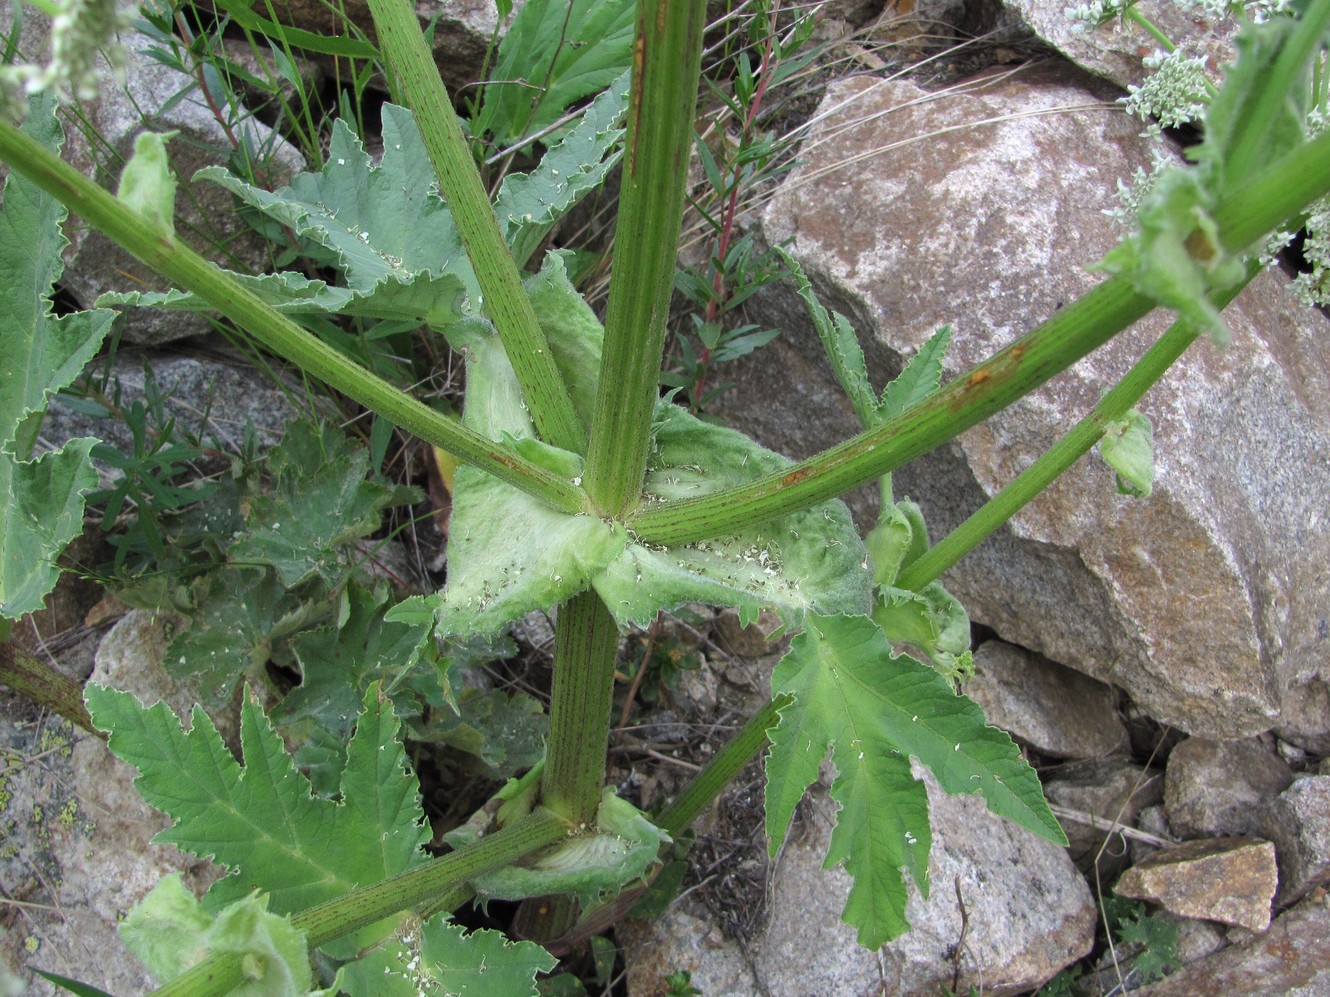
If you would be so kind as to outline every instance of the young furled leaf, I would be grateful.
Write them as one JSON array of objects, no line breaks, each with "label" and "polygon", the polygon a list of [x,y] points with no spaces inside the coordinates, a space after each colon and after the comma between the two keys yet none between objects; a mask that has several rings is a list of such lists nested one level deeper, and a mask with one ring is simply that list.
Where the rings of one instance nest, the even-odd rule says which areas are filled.
[{"label": "young furled leaf", "polygon": [[143,132],[136,137],[133,155],[123,169],[117,191],[117,198],[140,215],[148,223],[166,233],[174,233],[175,196],[177,184],[166,149],[166,143],[179,132],[163,133]]},{"label": "young furled leaf", "polygon": [[[258,889],[269,894],[269,909],[283,915],[297,912],[397,873],[420,862],[431,833],[420,808],[418,783],[408,766],[395,717],[376,683],[366,691],[361,715],[349,743],[339,801],[311,796],[309,782],[299,773],[260,707],[247,699],[240,714],[243,767],[232,757],[203,708],[195,707],[189,732],[163,702],[145,708],[127,693],[90,684],[84,693],[96,726],[108,732],[111,751],[140,771],[135,784],[145,801],[169,814],[175,823],[154,838],[229,867],[230,874],[213,885],[204,899],[204,909],[214,912]],[[373,925],[326,948],[344,958],[385,935],[385,927]]]},{"label": "young furled leaf", "polygon": [[811,617],[771,676],[773,695],[793,694],[794,702],[781,711],[781,722],[771,733],[771,749],[767,759],[766,823],[772,854],[781,846],[797,804],[814,779],[829,747],[838,775],[830,793],[840,808],[826,858],[828,865],[843,862],[854,881],[843,917],[857,929],[860,944],[876,949],[908,928],[904,913],[907,895],[901,870],[905,868],[926,895],[930,837],[925,790],[909,773],[911,756],[930,768],[944,790],[955,794],[982,793],[990,810],[1062,845],[1067,841],[1042,796],[1039,781],[1007,734],[987,724],[977,704],[955,693],[936,671],[906,655],[894,655],[882,631],[867,617]]},{"label": "young furled leaf", "polygon": [[[72,381],[96,353],[115,316],[110,311],[88,311],[53,317],[50,294],[63,269],[61,254],[66,242],[60,230],[67,213],[61,204],[14,170],[5,182],[0,220],[0,372],[0,510],[0,617],[15,618],[38,609],[58,577],[56,558],[82,527],[83,494],[98,483],[88,455],[95,439],[76,440],[36,461],[29,461],[47,399]],[[23,132],[57,152],[63,139],[51,96],[34,95]]]},{"label": "young furled leaf", "polygon": [[1116,471],[1118,493],[1144,498],[1150,496],[1155,472],[1152,426],[1148,417],[1133,409],[1122,418],[1108,425],[1098,447],[1101,457]]},{"label": "young furled leaf", "polygon": [[305,935],[286,918],[269,911],[267,897],[252,893],[211,914],[183,884],[179,873],[171,873],[132,909],[118,927],[123,942],[161,983],[170,981],[213,953],[233,953],[242,957],[247,980],[237,992],[286,997],[308,997],[312,980]]}]

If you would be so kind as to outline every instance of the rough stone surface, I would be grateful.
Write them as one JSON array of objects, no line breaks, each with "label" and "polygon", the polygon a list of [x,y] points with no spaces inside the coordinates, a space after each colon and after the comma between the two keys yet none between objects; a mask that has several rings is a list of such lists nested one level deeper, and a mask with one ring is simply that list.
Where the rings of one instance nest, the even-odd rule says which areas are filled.
[{"label": "rough stone surface", "polygon": [[1282,905],[1291,904],[1311,890],[1330,881],[1330,775],[1305,775],[1297,778],[1287,790],[1268,804],[1257,823],[1260,834],[1275,843],[1279,861],[1280,885],[1277,900]]},{"label": "rough stone surface", "polygon": [[[1065,12],[1069,6],[1078,6],[1065,0],[1004,0],[1003,9],[1015,24],[1024,27],[1079,66],[1122,87],[1141,83],[1145,74],[1141,59],[1158,49],[1158,42],[1136,22],[1118,18],[1092,31],[1080,30]],[[1189,54],[1198,54],[1207,58],[1213,67],[1231,60],[1230,39],[1233,33],[1233,22],[1215,32],[1195,16],[1189,16],[1180,5],[1169,0],[1140,0],[1136,8],[1177,44],[1187,48]]]},{"label": "rough stone surface", "polygon": [[1274,845],[1267,841],[1241,837],[1198,839],[1160,850],[1126,871],[1116,884],[1115,892],[1122,896],[1153,901],[1179,916],[1217,921],[1241,926],[1255,932],[1263,932],[1270,924],[1271,906],[1278,880]]},{"label": "rough stone surface", "polygon": [[[152,980],[120,943],[115,924],[167,873],[181,871],[187,884],[200,893],[211,880],[210,866],[171,847],[148,843],[169,821],[141,801],[133,787],[134,769],[114,758],[100,739],[45,720],[24,725],[0,722],[6,757],[23,762],[2,777],[8,797],[0,853],[0,877],[10,897],[35,905],[21,909],[9,931],[0,932],[0,952],[25,974],[28,963],[120,994],[145,993],[153,988]],[[99,648],[91,681],[130,689],[148,703],[165,696],[176,709],[196,699],[166,678],[160,662],[166,638],[148,614],[138,610],[121,619]],[[55,994],[57,990],[41,979],[29,980],[29,995]]]},{"label": "rough stone surface", "polygon": [[1190,737],[1172,750],[1169,756],[1165,774],[1165,803],[1170,829],[1183,838],[1251,833],[1260,806],[1286,789],[1292,781],[1293,773],[1287,764],[1259,740],[1217,741]]},{"label": "rough stone surface", "polygon": [[[491,0],[416,0],[415,10],[422,28],[433,24],[433,52],[441,77],[451,92],[474,83],[478,77],[499,22],[495,3]],[[348,0],[334,7],[316,0],[279,0],[275,5],[279,21],[304,29],[326,34],[341,34],[345,31],[343,19],[348,20],[373,40],[377,36],[367,0]],[[525,5],[525,0],[514,0],[513,16]]]},{"label": "rough stone surface", "polygon": [[[1260,733],[1275,723],[1285,691],[1313,680],[1324,662],[1330,594],[1330,532],[1318,526],[1330,495],[1330,465],[1316,455],[1326,452],[1330,396],[1312,372],[1330,368],[1330,337],[1324,316],[1296,308],[1279,275],[1266,273],[1227,312],[1234,342],[1223,352],[1200,342],[1141,405],[1153,421],[1158,470],[1154,496],[1145,502],[1116,495],[1111,470],[1094,458],[1083,460],[945,578],[975,619],[1005,639],[1124,689],[1149,715],[1192,734],[1232,737]],[[1150,159],[1136,121],[1101,104],[1110,95],[1073,69],[1051,66],[947,95],[930,94],[904,82],[857,77],[829,87],[821,124],[801,153],[802,164],[767,207],[761,222],[768,243],[787,243],[829,306],[844,312],[861,332],[873,379],[881,384],[941,325],[955,325],[947,375],[967,369],[1098,283],[1085,269],[1115,244],[1122,233],[1104,214],[1119,180]],[[1001,416],[896,472],[897,493],[920,500],[936,536],[953,527],[1026,466],[1102,396],[1170,322],[1160,311]],[[730,368],[741,386],[730,398],[797,399],[797,417],[787,404],[718,410],[767,445],[799,457],[851,436],[858,426],[797,301],[783,290],[752,301],[750,320],[787,330],[780,340]],[[851,500],[861,520],[871,520],[874,498],[868,489]]]},{"label": "rough stone surface", "polygon": [[[762,935],[749,941],[750,965],[737,944],[723,941],[708,921],[691,914],[671,915],[633,935],[628,984],[633,996],[661,994],[660,973],[689,968],[695,985],[708,995],[744,995],[766,991],[774,997],[801,997],[808,994],[936,993],[945,985],[963,993],[982,982],[984,994],[1015,994],[1035,988],[1090,950],[1096,917],[1090,892],[1061,849],[989,813],[979,797],[948,797],[929,782],[934,835],[930,869],[931,894],[926,902],[913,890],[906,912],[913,930],[875,954],[857,946],[854,931],[839,920],[851,880],[842,869],[822,870],[834,809],[824,794],[815,794],[811,817],[785,846],[771,881],[771,919]],[[969,927],[962,926],[962,901]]]},{"label": "rough stone surface", "polygon": [[1144,997],[1234,997],[1238,995],[1280,995],[1284,997],[1326,997],[1330,992],[1330,896],[1319,890],[1298,905],[1276,918],[1267,932],[1192,963],[1161,982],[1136,991]]},{"label": "rough stone surface", "polygon": [[1129,745],[1126,729],[1118,716],[1115,694],[1110,687],[1020,648],[1000,641],[987,641],[975,652],[975,676],[965,684],[965,693],[983,708],[989,722],[1006,730],[1042,754],[1059,758],[1089,759],[1126,751]]},{"label": "rough stone surface", "polygon": [[1098,866],[1101,877],[1109,879],[1125,865],[1127,846],[1119,831],[1102,830],[1102,822],[1107,821],[1118,828],[1134,826],[1141,811],[1158,803],[1162,798],[1162,781],[1157,774],[1124,760],[1105,759],[1068,765],[1060,768],[1046,779],[1044,789],[1049,802],[1090,819],[1064,819],[1062,823],[1069,840],[1069,854],[1078,867],[1088,874]]},{"label": "rough stone surface", "polygon": [[[120,350],[109,370],[94,367],[94,373],[106,377],[106,396],[113,398],[118,386],[120,405],[126,408],[145,397],[146,370],[150,370],[168,416],[176,419],[178,426],[229,452],[239,452],[251,428],[260,447],[271,447],[281,439],[287,425],[301,414],[290,398],[299,396],[300,388],[285,389],[272,378],[240,362],[234,355],[218,350],[184,353]],[[50,401],[42,430],[42,439],[56,446],[78,436],[94,436],[127,453],[132,453],[132,435],[122,419],[97,419],[70,408],[57,398]]]},{"label": "rough stone surface", "polygon": [[1330,723],[1326,722],[1330,715],[1330,682],[1324,677],[1317,677],[1303,685],[1292,688],[1284,696],[1279,723],[1273,728],[1280,738],[1309,751],[1324,755],[1330,755]]},{"label": "rough stone surface", "polygon": [[[151,59],[135,56],[127,60],[126,86],[103,85],[97,98],[79,105],[87,125],[73,130],[66,121],[66,143],[62,157],[101,185],[115,190],[124,162],[131,156],[136,137],[145,130],[180,132],[167,148],[180,183],[176,198],[178,237],[216,262],[239,271],[260,272],[269,266],[269,246],[236,213],[232,194],[215,184],[190,179],[202,167],[225,163],[233,150],[224,130],[199,94],[170,105],[177,92],[192,87],[192,79]],[[66,268],[62,282],[84,308],[106,291],[163,290],[166,286],[151,272],[96,231],[82,224],[67,224],[65,233],[71,242],[64,254]],[[127,314],[122,334],[127,343],[157,344],[210,330],[206,317],[140,308]],[[303,159],[287,142],[257,120],[249,119],[235,125],[232,131],[268,157],[268,181],[278,186],[305,166]],[[32,62],[42,59],[50,21],[32,10],[24,16],[18,50]],[[9,32],[13,17],[10,7],[0,8],[0,37]],[[87,135],[100,137],[91,143]]]}]

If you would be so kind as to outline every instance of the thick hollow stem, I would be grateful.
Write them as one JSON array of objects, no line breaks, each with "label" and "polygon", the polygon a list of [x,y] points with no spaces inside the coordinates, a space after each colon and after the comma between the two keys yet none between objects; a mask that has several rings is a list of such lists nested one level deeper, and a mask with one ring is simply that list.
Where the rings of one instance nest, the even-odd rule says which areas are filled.
[{"label": "thick hollow stem", "polygon": [[554,670],[550,712],[551,721],[542,789],[542,804],[576,827],[594,822],[604,782],[618,633],[614,618],[596,593],[589,591],[574,597],[561,607],[557,621]]},{"label": "thick hollow stem", "polygon": [[619,515],[641,500],[675,267],[699,77],[706,0],[639,0],[627,139],[601,370],[585,480],[593,505],[607,515]]},{"label": "thick hollow stem", "polygon": [[582,511],[585,494],[569,481],[523,458],[422,404],[363,368],[274,310],[203,257],[176,240],[174,236],[144,221],[136,212],[0,118],[0,157],[177,287],[191,291],[275,353],[402,428],[559,509],[570,512]]},{"label": "thick hollow stem", "polygon": [[80,685],[36,657],[24,648],[12,642],[0,643],[0,683],[25,696],[33,702],[54,712],[87,731],[103,738],[105,734],[95,728],[85,705]]},{"label": "thick hollow stem", "polygon": [[404,0],[370,0],[369,4],[384,56],[405,99],[415,113],[423,140],[484,297],[483,308],[494,323],[518,379],[537,430],[547,442],[578,453],[586,452],[586,435],[522,284],[518,270],[505,242],[464,135],[418,23],[414,5]]},{"label": "thick hollow stem", "polygon": [[[481,873],[507,865],[563,839],[568,831],[567,824],[546,810],[540,808],[527,817],[468,846],[419,867],[298,914],[292,919],[295,927],[304,931],[310,950],[460,886]],[[244,982],[239,955],[221,954],[204,960],[186,973],[154,992],[155,997],[210,997],[226,994]]]},{"label": "thick hollow stem", "polygon": [[[1108,279],[1024,337],[891,420],[792,467],[701,498],[653,505],[626,516],[627,525],[640,539],[669,546],[724,534],[746,525],[810,507],[870,481],[941,444],[1027,394],[1098,347],[1148,313],[1155,303],[1133,289],[1130,278],[1119,275]],[[1303,211],[1307,205],[1330,191],[1330,132],[1292,152],[1219,205],[1213,213],[1225,250],[1239,252]]]}]

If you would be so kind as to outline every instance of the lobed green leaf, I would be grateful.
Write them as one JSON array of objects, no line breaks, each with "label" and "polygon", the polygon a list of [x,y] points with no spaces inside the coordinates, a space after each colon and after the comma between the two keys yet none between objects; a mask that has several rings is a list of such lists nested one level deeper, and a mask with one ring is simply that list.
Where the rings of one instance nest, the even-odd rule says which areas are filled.
[{"label": "lobed green leaf", "polygon": [[1006,733],[987,725],[979,706],[955,692],[938,672],[906,655],[895,655],[882,631],[864,616],[811,617],[772,675],[773,695],[792,694],[795,702],[783,709],[767,761],[767,830],[773,855],[783,841],[797,804],[812,783],[829,748],[838,775],[831,792],[840,808],[828,851],[827,863],[844,862],[855,882],[843,916],[858,929],[860,943],[874,949],[906,930],[903,868],[926,894],[930,837],[924,788],[909,775],[910,757],[929,767],[944,790],[957,794],[982,793],[990,810],[1062,845],[1066,840],[1045,802],[1037,778]]},{"label": "lobed green leaf", "polygon": [[[92,685],[84,693],[95,724],[108,732],[112,753],[140,770],[135,783],[145,801],[170,815],[175,823],[154,838],[229,867],[230,874],[213,885],[203,903],[214,912],[258,889],[269,894],[271,910],[280,915],[301,911],[397,873],[425,859],[421,849],[431,835],[420,808],[418,782],[408,767],[396,720],[376,684],[366,691],[362,712],[349,742],[339,801],[311,796],[309,781],[298,772],[266,716],[254,702],[246,700],[240,717],[243,766],[232,756],[205,712],[196,706],[188,732],[164,703],[144,708],[130,694]],[[337,943],[337,951],[350,952],[383,933],[371,927]]]}]

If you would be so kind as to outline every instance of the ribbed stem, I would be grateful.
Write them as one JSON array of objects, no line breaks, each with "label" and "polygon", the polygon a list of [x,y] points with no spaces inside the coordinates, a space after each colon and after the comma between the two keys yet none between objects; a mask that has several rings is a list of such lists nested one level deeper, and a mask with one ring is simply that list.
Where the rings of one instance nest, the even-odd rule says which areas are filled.
[{"label": "ribbed stem", "polygon": [[[1124,416],[1182,355],[1200,333],[1190,322],[1178,321],[1155,343],[1110,392],[1072,429],[965,521],[901,572],[894,583],[897,587],[917,591],[934,581],[1037,496],[1102,438],[1107,427]],[[1217,308],[1225,308],[1250,281],[1246,281],[1214,299]],[[1252,277],[1258,268],[1253,264],[1250,269]]]},{"label": "ribbed stem", "polygon": [[81,686],[16,643],[0,642],[0,683],[91,733],[103,738],[105,734],[95,728],[85,705]]},{"label": "ribbed stem", "polygon": [[604,783],[618,634],[616,622],[598,595],[590,590],[572,598],[560,608],[556,626],[555,656],[546,765],[542,785],[542,804],[576,827],[594,822]]},{"label": "ribbed stem", "polygon": [[587,437],[522,284],[520,274],[504,240],[469,147],[416,18],[415,6],[407,0],[368,0],[382,51],[403,97],[415,113],[417,124],[483,295],[483,310],[492,319],[514,370],[538,432],[550,444],[579,453],[586,453]]},{"label": "ribbed stem", "polygon": [[[895,418],[792,467],[701,498],[652,505],[626,517],[627,526],[642,540],[669,546],[724,534],[746,525],[804,509],[869,482],[949,440],[1038,387],[1147,314],[1155,303],[1134,290],[1129,277],[1121,275],[1109,278],[1024,337]],[[1303,211],[1308,204],[1330,192],[1330,131],[1294,151],[1221,203],[1213,214],[1224,248],[1232,252],[1241,251]]]},{"label": "ribbed stem", "polygon": [[177,287],[191,291],[275,353],[381,415],[399,427],[563,511],[582,512],[584,493],[568,480],[522,458],[407,395],[366,370],[268,306],[218,268],[161,229],[146,223],[136,212],[0,118],[0,157]]},{"label": "ribbed stem", "polygon": [[599,385],[585,479],[592,502],[604,515],[618,515],[635,506],[641,497],[674,278],[700,70],[702,32],[705,22],[705,0],[639,0],[629,118]]}]

